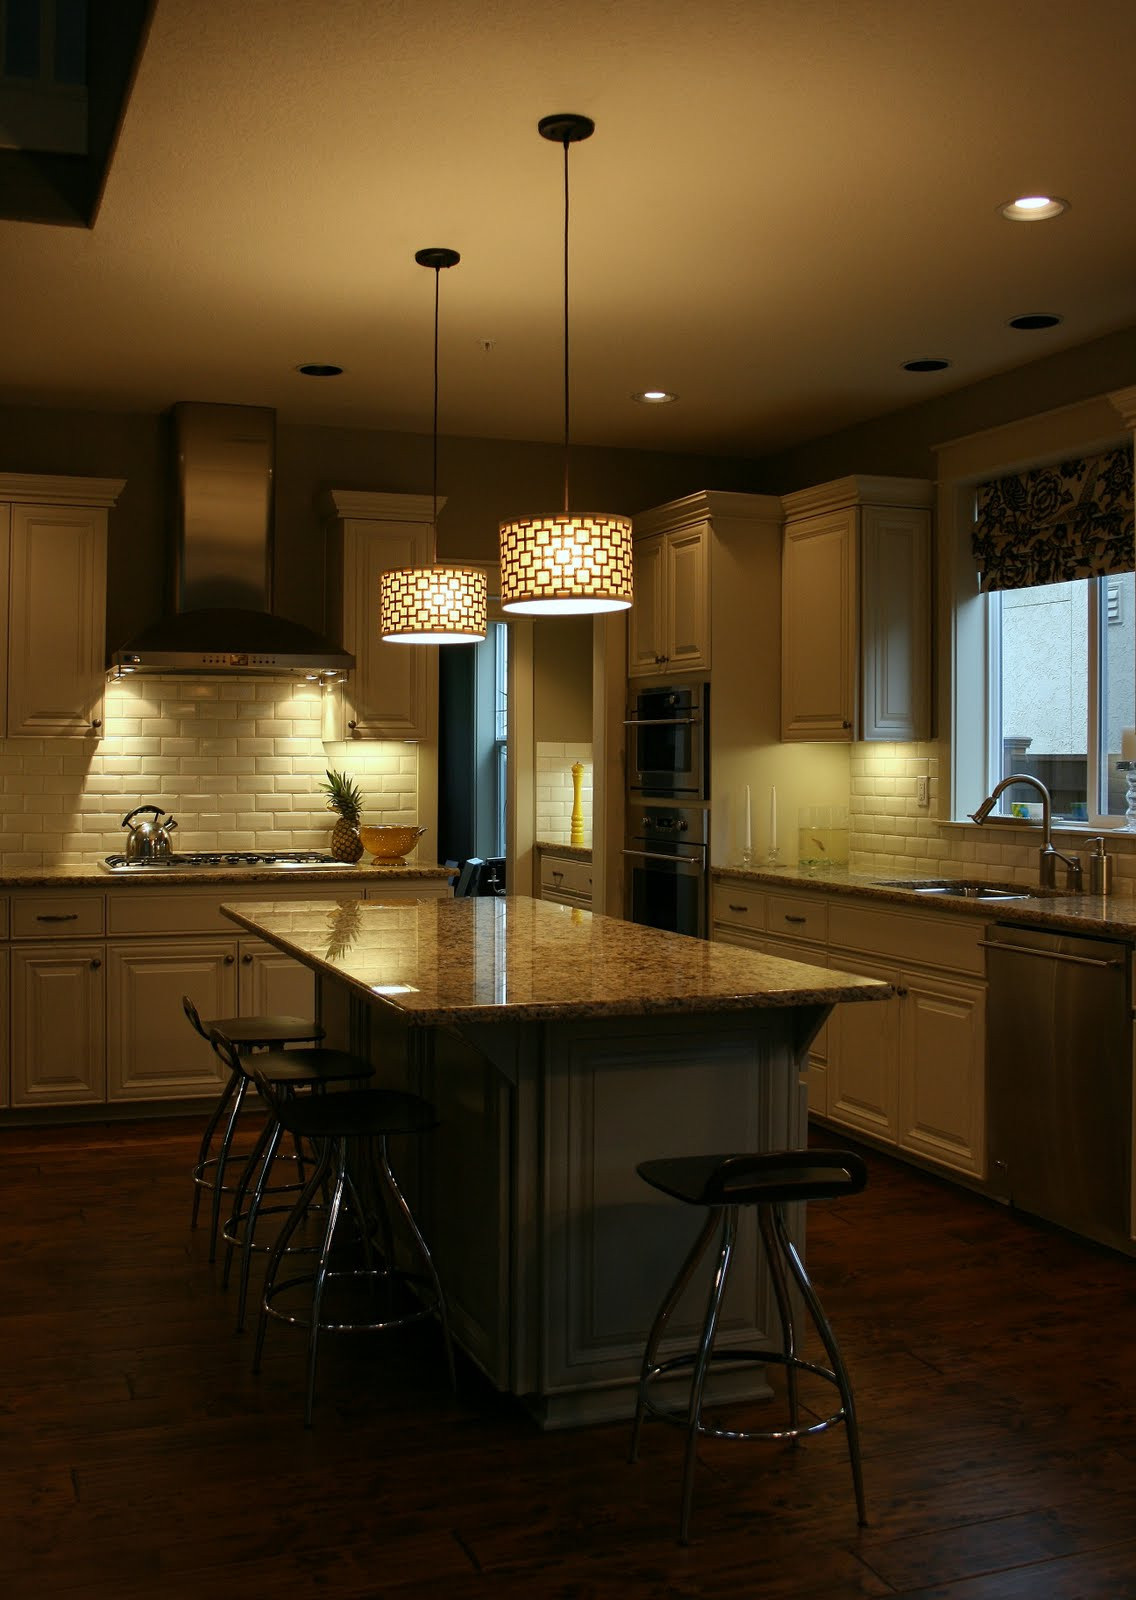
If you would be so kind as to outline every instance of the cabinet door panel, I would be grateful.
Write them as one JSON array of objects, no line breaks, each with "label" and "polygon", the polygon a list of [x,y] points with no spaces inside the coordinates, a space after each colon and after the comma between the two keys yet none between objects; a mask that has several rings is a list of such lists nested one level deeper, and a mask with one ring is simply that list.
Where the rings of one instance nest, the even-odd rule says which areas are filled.
[{"label": "cabinet door panel", "polygon": [[11,952],[11,1051],[12,1103],[16,1106],[102,1102],[105,1088],[105,980],[100,943],[86,945],[18,948]]},{"label": "cabinet door panel", "polygon": [[342,737],[361,739],[432,738],[435,720],[431,696],[436,698],[437,647],[383,644],[378,632],[380,579],[383,573],[396,568],[421,566],[429,562],[428,530],[422,523],[369,523],[362,519],[348,519],[343,532],[344,646],[356,656],[356,666],[345,691],[346,727]]},{"label": "cabinet door panel", "polygon": [[633,579],[635,602],[629,614],[628,674],[634,676],[659,673],[665,669],[666,640],[664,546],[664,535],[656,535],[636,540],[633,549]]},{"label": "cabinet door panel", "polygon": [[238,1003],[240,1015],[285,1015],[315,1018],[315,974],[293,958],[257,939],[241,939],[239,943],[240,966]]},{"label": "cabinet door panel", "polygon": [[782,739],[852,739],[854,668],[857,645],[854,599],[854,578],[856,571],[855,512],[847,510],[806,519],[786,528],[783,549],[782,602]]},{"label": "cabinet door panel", "polygon": [[906,992],[902,1007],[899,1100],[899,1145],[961,1171],[980,1176],[984,1174],[984,988],[903,973],[900,981]]},{"label": "cabinet door panel", "polygon": [[908,740],[927,738],[930,733],[930,512],[865,506],[861,521],[863,676],[860,736],[865,739]]},{"label": "cabinet door panel", "polygon": [[668,534],[666,546],[667,587],[667,654],[669,668],[683,670],[710,667],[708,568],[709,529],[705,525],[687,532]]},{"label": "cabinet door panel", "polygon": [[8,1106],[11,1102],[11,1084],[9,1064],[10,1014],[9,1005],[9,956],[7,951],[0,951],[0,1106]]},{"label": "cabinet door panel", "polygon": [[8,662],[8,735],[93,736],[101,729],[105,657],[105,587],[106,545],[104,512],[18,505],[11,510],[11,537]]},{"label": "cabinet door panel", "polygon": [[[899,1048],[899,997],[883,1002],[837,1005],[830,1023],[828,1116],[833,1120],[895,1143],[897,1133],[898,1052]],[[895,972],[839,951],[830,954],[831,967],[889,983],[895,982]]]},{"label": "cabinet door panel", "polygon": [[216,1092],[226,1075],[218,1056],[193,1031],[182,1010],[182,995],[189,994],[204,1018],[232,1015],[237,1011],[236,942],[204,939],[187,942],[110,944],[107,949],[109,979],[107,1100],[160,1099]]}]

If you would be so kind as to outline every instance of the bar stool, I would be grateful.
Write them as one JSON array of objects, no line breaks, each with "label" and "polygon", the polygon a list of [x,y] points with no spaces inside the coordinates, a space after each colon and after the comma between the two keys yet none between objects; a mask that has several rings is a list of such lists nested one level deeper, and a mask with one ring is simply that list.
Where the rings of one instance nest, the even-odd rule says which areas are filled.
[{"label": "bar stool", "polygon": [[[256,1142],[242,1168],[241,1175],[233,1191],[233,1208],[219,1235],[226,1245],[222,1287],[228,1288],[235,1251],[239,1249],[241,1258],[236,1331],[243,1332],[252,1256],[256,1251],[270,1251],[271,1246],[255,1242],[258,1222],[265,1216],[290,1212],[293,1202],[264,1205],[267,1194],[280,1197],[299,1193],[307,1184],[301,1138],[293,1136],[299,1181],[272,1185],[272,1174],[284,1130],[275,1109],[281,1099],[291,1100],[299,1088],[316,1095],[337,1084],[359,1084],[374,1076],[374,1067],[364,1058],[335,1049],[299,1047],[285,1050],[269,1049],[256,1053],[256,1071],[273,1086],[274,1094],[265,1100],[267,1114]],[[237,1072],[255,1088],[249,1062],[218,1027],[211,1032],[212,1046],[231,1072]]]},{"label": "bar stool", "polygon": [[[247,1077],[238,1070],[231,1069],[214,1107],[202,1137],[196,1162],[192,1170],[193,1200],[190,1227],[196,1229],[202,1189],[212,1191],[209,1261],[215,1261],[221,1202],[227,1164],[248,1085]],[[220,1030],[239,1051],[312,1043],[324,1038],[324,1029],[313,1020],[289,1015],[260,1015],[203,1020],[189,995],[183,995],[182,1004],[186,1017],[196,1032],[212,1046],[211,1030]],[[228,1119],[217,1153],[212,1152],[213,1139],[227,1112]]]},{"label": "bar stool", "polygon": [[[311,1427],[320,1331],[374,1331],[403,1326],[437,1314],[440,1322],[450,1383],[456,1391],[456,1376],[445,1296],[429,1250],[391,1168],[388,1145],[392,1134],[420,1134],[438,1123],[433,1106],[412,1093],[382,1089],[350,1090],[332,1095],[284,1098],[261,1069],[261,1056],[247,1062],[261,1093],[272,1106],[283,1130],[314,1145],[317,1154],[314,1170],[276,1238],[266,1267],[252,1371],[259,1372],[269,1318],[308,1328],[304,1424]],[[291,1238],[324,1188],[330,1188],[326,1221],[312,1272],[280,1280],[279,1270]],[[343,1280],[368,1280],[374,1290],[387,1287],[388,1305],[347,1315],[324,1306],[325,1294]],[[364,1265],[331,1266],[332,1250],[346,1216],[355,1221]],[[397,1268],[389,1200],[401,1218],[423,1271]],[[309,1304],[294,1311],[277,1303],[289,1290],[310,1287]],[[401,1309],[394,1304],[393,1292],[400,1287],[411,1290],[414,1298]],[[370,1197],[371,1179],[376,1181],[377,1216],[368,1211],[363,1195]],[[377,1226],[383,1237],[383,1256],[377,1259],[372,1236]]]},{"label": "bar stool", "polygon": [[[845,1151],[797,1150],[765,1153],[684,1157],[648,1161],[637,1166],[638,1175],[656,1189],[686,1204],[708,1208],[708,1217],[662,1303],[649,1333],[641,1369],[630,1446],[630,1461],[635,1462],[644,1412],[686,1428],[679,1542],[688,1544],[698,1437],[793,1442],[842,1422],[845,1427],[859,1522],[866,1523],[859,1440],[852,1389],[838,1345],[797,1250],[787,1232],[784,1216],[785,1204],[856,1194],[865,1187],[868,1172],[860,1156]],[[754,1205],[781,1323],[782,1350],[713,1349],[737,1233],[739,1209]],[[714,1361],[777,1363],[786,1369],[789,1417],[788,1428],[744,1431],[712,1426],[702,1419],[703,1392],[708,1369]],[[720,1231],[717,1261],[698,1349],[658,1363],[655,1356],[669,1319],[716,1231]],[[804,1370],[835,1385],[840,1397],[840,1408],[816,1423],[801,1425],[797,1375]],[[797,1355],[797,1334],[788,1276],[792,1276],[827,1353],[831,1369],[805,1360]],[[651,1380],[683,1368],[693,1369],[686,1414],[656,1405],[648,1392]]]}]

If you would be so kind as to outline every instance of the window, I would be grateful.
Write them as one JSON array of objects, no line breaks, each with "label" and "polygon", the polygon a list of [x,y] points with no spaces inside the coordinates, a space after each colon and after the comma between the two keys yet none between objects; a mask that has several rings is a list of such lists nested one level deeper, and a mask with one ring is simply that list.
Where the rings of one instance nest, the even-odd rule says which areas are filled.
[{"label": "window", "polygon": [[[1123,728],[1136,726],[1136,640],[1132,623],[1134,575],[1124,574],[1006,590],[988,595],[988,716],[987,791],[1011,772],[1027,773],[1041,780],[1052,793],[1054,819],[1095,823],[1124,817],[1125,775],[1117,770]],[[1000,802],[1001,814],[1012,815],[1016,806],[1037,804],[1037,792],[1025,785],[1005,791]]]}]

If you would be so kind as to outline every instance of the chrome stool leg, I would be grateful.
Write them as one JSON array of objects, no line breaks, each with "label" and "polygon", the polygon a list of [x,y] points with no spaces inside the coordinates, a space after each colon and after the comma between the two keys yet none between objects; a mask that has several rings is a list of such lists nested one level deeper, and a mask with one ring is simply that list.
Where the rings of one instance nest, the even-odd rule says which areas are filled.
[{"label": "chrome stool leg", "polygon": [[840,1394],[859,1522],[862,1527],[867,1525],[858,1425],[852,1388],[837,1341],[796,1248],[788,1234],[780,1205],[773,1210],[773,1225],[784,1256],[800,1290],[828,1355],[832,1368],[832,1374]]},{"label": "chrome stool leg", "polygon": [[647,1403],[647,1387],[654,1366],[658,1348],[672,1313],[690,1281],[707,1246],[719,1223],[720,1211],[712,1210],[688,1252],[652,1324],[641,1366],[628,1460],[633,1464],[638,1458],[638,1447],[642,1422]]},{"label": "chrome stool leg", "polygon": [[[772,1207],[757,1206],[758,1223],[778,1310],[782,1334],[782,1348],[786,1357],[785,1368],[790,1427],[794,1432],[799,1426],[799,1393],[795,1320],[780,1239],[771,1216]],[[795,1437],[792,1442],[795,1446],[799,1442]]]},{"label": "chrome stool leg", "polygon": [[[446,1301],[432,1255],[393,1173],[389,1158],[388,1139],[385,1134],[378,1137],[379,1167],[388,1191],[394,1200],[414,1241],[419,1256],[426,1268],[436,1301],[441,1328],[449,1377],[452,1390],[457,1393],[456,1370]],[[394,1265],[393,1256],[388,1260],[388,1267],[393,1273]]]},{"label": "chrome stool leg", "polygon": [[701,1429],[702,1402],[706,1376],[711,1358],[737,1233],[737,1208],[730,1205],[722,1209],[722,1230],[717,1265],[709,1296],[701,1341],[695,1362],[690,1393],[686,1444],[684,1460],[680,1524],[680,1543],[688,1544],[698,1440]]},{"label": "chrome stool leg", "polygon": [[223,1119],[242,1076],[238,1071],[232,1071],[216,1102],[202,1137],[196,1162],[192,1170],[193,1196],[190,1227],[197,1228],[202,1188],[213,1188],[213,1182],[205,1176],[207,1169],[211,1163],[210,1151],[215,1132]]},{"label": "chrome stool leg", "polygon": [[220,1216],[225,1177],[229,1158],[244,1101],[248,1091],[248,1079],[242,1074],[236,1090],[228,1120],[216,1160],[215,1177],[211,1203],[210,1238],[208,1259],[210,1263],[215,1262],[220,1224]]}]

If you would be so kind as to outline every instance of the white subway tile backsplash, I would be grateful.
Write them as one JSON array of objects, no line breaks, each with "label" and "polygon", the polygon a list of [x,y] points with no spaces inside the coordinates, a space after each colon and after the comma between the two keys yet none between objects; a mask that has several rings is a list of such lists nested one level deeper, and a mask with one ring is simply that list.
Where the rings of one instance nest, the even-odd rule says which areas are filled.
[{"label": "white subway tile backsplash", "polygon": [[536,833],[538,838],[553,843],[570,843],[574,793],[572,768],[577,761],[583,769],[581,783],[581,808],[583,815],[584,844],[592,844],[592,809],[593,775],[592,748],[590,744],[552,741],[539,741],[536,747]]},{"label": "white subway tile backsplash", "polygon": [[122,816],[139,803],[158,803],[178,818],[177,846],[182,849],[325,849],[334,823],[318,785],[328,766],[347,771],[363,790],[367,818],[414,823],[418,812],[417,747],[403,743],[325,743],[320,739],[321,701],[319,692],[274,679],[190,680],[158,678],[108,684],[104,736],[95,744],[39,739],[0,739],[0,866],[34,868],[49,864],[92,864],[123,847]]}]

